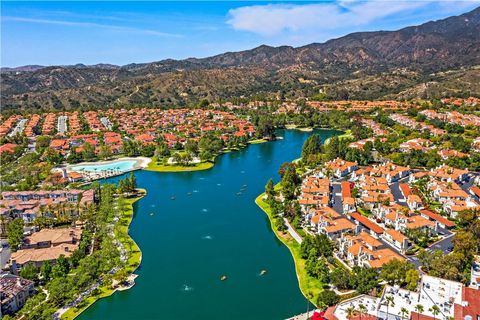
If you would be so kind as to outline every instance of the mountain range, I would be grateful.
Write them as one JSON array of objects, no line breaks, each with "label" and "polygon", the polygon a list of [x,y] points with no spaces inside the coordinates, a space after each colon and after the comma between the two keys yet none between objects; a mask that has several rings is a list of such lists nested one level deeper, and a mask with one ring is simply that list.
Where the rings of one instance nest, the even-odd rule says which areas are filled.
[{"label": "mountain range", "polygon": [[1,103],[4,108],[27,109],[69,109],[81,106],[105,107],[115,105],[159,105],[170,106],[196,103],[204,99],[211,101],[236,98],[300,98],[319,97],[330,99],[389,99],[438,98],[446,96],[480,96],[480,7],[465,14],[392,31],[362,32],[354,33],[322,43],[314,43],[300,47],[281,46],[275,47],[263,45],[253,49],[237,52],[229,52],[206,58],[192,58],[181,60],[168,59],[156,62],[118,66],[109,64],[60,66],[41,66],[33,65],[14,68],[1,68]]}]

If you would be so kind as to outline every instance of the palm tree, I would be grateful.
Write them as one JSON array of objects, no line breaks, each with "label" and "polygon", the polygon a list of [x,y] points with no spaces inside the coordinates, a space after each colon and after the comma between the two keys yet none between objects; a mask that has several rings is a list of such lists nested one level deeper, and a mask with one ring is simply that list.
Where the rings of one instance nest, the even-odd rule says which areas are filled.
[{"label": "palm tree", "polygon": [[417,313],[417,320],[419,319],[420,313],[421,315],[424,311],[424,306],[420,304],[418,304],[415,306],[415,310]]},{"label": "palm tree", "polygon": [[361,319],[363,313],[364,315],[367,311],[367,309],[365,305],[363,304],[359,304],[359,308],[360,318]]},{"label": "palm tree", "polygon": [[356,312],[354,308],[352,307],[348,307],[346,310],[347,316],[346,314],[347,318],[348,319],[349,319],[353,318]]},{"label": "palm tree", "polygon": [[394,297],[390,295],[391,296],[386,296],[385,298],[387,309],[387,320],[388,320],[389,316],[389,307],[392,306],[392,308],[395,304],[394,301]]},{"label": "palm tree", "polygon": [[309,318],[309,314],[310,300],[313,296],[311,292],[307,292],[306,294],[307,302],[307,319]]},{"label": "palm tree", "polygon": [[408,314],[409,313],[407,309],[404,307],[402,307],[400,311],[400,312],[402,316],[402,320],[405,316],[406,319]]},{"label": "palm tree", "polygon": [[435,318],[436,320],[436,316],[440,313],[440,310],[438,306],[436,305],[432,306],[429,310],[431,312],[432,312],[434,320]]}]

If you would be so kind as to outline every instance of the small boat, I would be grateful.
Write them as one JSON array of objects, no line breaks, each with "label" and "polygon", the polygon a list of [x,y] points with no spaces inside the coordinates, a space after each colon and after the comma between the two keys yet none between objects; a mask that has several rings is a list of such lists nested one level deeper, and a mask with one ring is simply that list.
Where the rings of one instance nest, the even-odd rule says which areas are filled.
[{"label": "small boat", "polygon": [[267,270],[263,269],[262,271],[261,269],[260,275],[262,276],[266,274],[267,272]]},{"label": "small boat", "polygon": [[237,192],[236,195],[238,196],[242,194],[242,192]]},{"label": "small boat", "polygon": [[188,196],[192,195],[192,192],[188,192],[187,195],[190,195]]},{"label": "small boat", "polygon": [[174,200],[176,199],[175,196],[173,196],[169,199]]},{"label": "small boat", "polygon": [[227,280],[227,276],[226,275],[222,275],[220,279],[222,281],[223,281]]},{"label": "small boat", "polygon": [[150,216],[153,216],[154,214],[155,213],[150,213]]}]

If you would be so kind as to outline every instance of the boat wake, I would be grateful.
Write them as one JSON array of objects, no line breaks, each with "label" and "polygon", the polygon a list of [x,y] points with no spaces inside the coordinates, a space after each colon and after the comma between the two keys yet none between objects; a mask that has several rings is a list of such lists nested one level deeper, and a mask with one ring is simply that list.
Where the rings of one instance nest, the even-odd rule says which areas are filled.
[{"label": "boat wake", "polygon": [[207,240],[211,240],[212,238],[212,236],[208,235],[203,237],[202,238],[202,239]]},{"label": "boat wake", "polygon": [[183,284],[182,291],[186,292],[193,291],[194,289],[194,288],[189,286],[185,284],[184,286]]}]

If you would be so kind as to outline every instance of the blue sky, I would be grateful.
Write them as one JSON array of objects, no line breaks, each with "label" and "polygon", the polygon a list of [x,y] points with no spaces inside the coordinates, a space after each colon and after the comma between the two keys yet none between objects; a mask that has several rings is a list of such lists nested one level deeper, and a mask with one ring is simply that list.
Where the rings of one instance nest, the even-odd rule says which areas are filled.
[{"label": "blue sky", "polygon": [[462,1],[436,1],[430,0],[380,1],[376,0],[360,1],[349,0],[319,2],[222,2],[218,1],[212,2],[112,2],[59,2],[21,2],[1,1],[1,65],[7,67],[34,64],[47,65],[113,63],[119,65],[155,61],[167,58],[181,59],[189,57],[205,57],[225,52],[249,49],[262,44],[299,46],[315,42],[321,42],[356,31],[393,30],[403,27],[467,12],[480,5],[480,0]]}]

